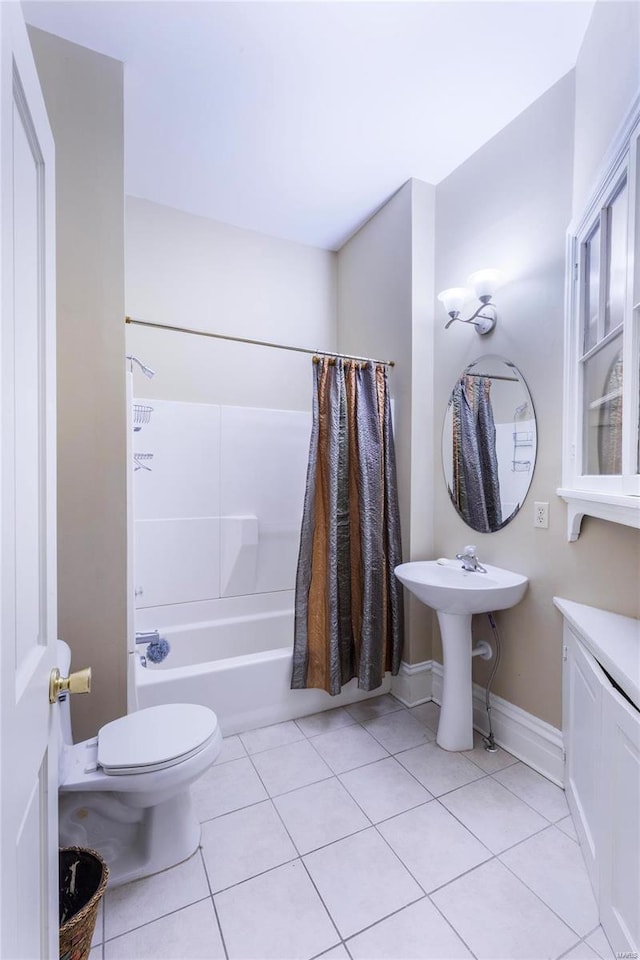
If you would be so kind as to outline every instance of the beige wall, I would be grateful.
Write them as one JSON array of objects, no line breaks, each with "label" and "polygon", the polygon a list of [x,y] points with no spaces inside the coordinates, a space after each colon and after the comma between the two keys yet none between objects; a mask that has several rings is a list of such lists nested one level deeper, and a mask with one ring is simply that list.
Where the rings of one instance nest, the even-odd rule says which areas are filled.
[{"label": "beige wall", "polygon": [[[493,688],[498,695],[556,726],[561,726],[561,656],[562,622],[552,602],[554,594],[632,616],[639,613],[638,584],[640,535],[634,529],[586,518],[578,542],[567,542],[566,507],[555,491],[561,484],[565,232],[572,213],[573,163],[574,75],[566,76],[436,188],[436,288],[462,284],[471,271],[490,265],[505,270],[510,280],[496,295],[499,314],[497,329],[485,339],[459,323],[446,330],[440,304],[434,342],[436,364],[434,416],[440,426],[454,380],[468,362],[485,353],[497,353],[517,364],[528,384],[537,415],[538,455],[531,488],[520,514],[503,530],[493,534],[476,534],[460,520],[449,500],[443,481],[436,486],[435,554],[452,555],[467,542],[477,543],[479,558],[526,574],[531,579],[528,592],[520,606],[498,614],[504,654]],[[533,528],[533,501],[550,503],[549,530]],[[491,638],[486,618],[476,618],[473,629],[477,638]],[[491,665],[475,662],[473,679],[484,684]],[[434,655],[441,660],[439,643],[434,643]],[[433,458],[441,463],[438,443]]]},{"label": "beige wall", "polygon": [[[336,349],[336,255],[331,252],[234,227],[130,196],[126,201],[126,314],[162,324],[193,327],[238,337],[327,350]],[[311,409],[311,359],[309,355],[131,326],[127,326],[127,349],[158,372],[151,382],[134,369],[136,396],[288,409]]]},{"label": "beige wall", "polygon": [[640,91],[640,4],[623,0],[604,1],[595,4],[576,66],[575,153],[573,200],[574,214],[578,214],[585,203],[598,175],[606,152],[633,99]]},{"label": "beige wall", "polygon": [[72,712],[75,738],[92,737],[101,725],[126,711],[125,682],[126,593],[124,325],[123,96],[123,64],[35,29],[28,30],[56,145],[58,497],[58,589],[59,635],[71,645],[75,670],[89,665],[93,668],[93,689],[90,696],[73,698]]},{"label": "beige wall", "polygon": [[[338,315],[339,349],[345,352],[385,359],[392,359],[397,363],[389,373],[391,393],[395,401],[395,439],[404,558],[409,559],[429,551],[432,538],[431,496],[433,477],[430,458],[432,419],[429,412],[431,408],[432,356],[430,348],[430,305],[433,299],[433,276],[429,265],[433,263],[434,205],[434,188],[417,180],[407,182],[345,245],[338,254]],[[407,626],[404,659],[414,662],[428,657],[431,645],[431,619],[426,609],[405,594],[407,605]]]}]

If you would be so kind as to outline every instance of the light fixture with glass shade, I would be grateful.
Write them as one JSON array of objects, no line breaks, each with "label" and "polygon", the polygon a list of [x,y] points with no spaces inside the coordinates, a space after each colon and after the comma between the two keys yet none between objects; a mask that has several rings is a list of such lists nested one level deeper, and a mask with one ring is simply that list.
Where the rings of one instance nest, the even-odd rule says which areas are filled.
[{"label": "light fixture with glass shade", "polygon": [[[446,330],[455,320],[473,325],[480,336],[488,333],[495,327],[497,319],[497,310],[491,301],[495,291],[503,281],[503,275],[501,271],[494,269],[484,269],[475,272],[469,277],[467,283],[471,289],[459,287],[451,288],[441,291],[438,295],[438,300],[442,302],[450,318],[445,327]],[[470,318],[460,318],[461,309],[467,300],[472,299],[474,295],[480,301],[480,305]]]}]

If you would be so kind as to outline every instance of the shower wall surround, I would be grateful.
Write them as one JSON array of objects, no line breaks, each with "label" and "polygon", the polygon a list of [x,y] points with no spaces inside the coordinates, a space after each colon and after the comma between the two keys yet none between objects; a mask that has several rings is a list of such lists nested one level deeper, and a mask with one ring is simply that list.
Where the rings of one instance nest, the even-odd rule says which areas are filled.
[{"label": "shower wall surround", "polygon": [[498,466],[498,475],[502,504],[502,514],[504,519],[511,515],[518,505],[522,505],[527,494],[530,479],[534,469],[536,449],[536,423],[534,419],[496,424],[496,451]]},{"label": "shower wall surround", "polygon": [[[134,474],[135,564],[136,609],[158,608],[159,619],[166,621],[169,607],[193,602],[293,590],[295,578],[311,422],[310,413],[145,399],[144,403],[153,407],[149,422],[134,434],[134,453],[153,454]],[[178,611],[174,609],[170,618],[175,622]]]}]

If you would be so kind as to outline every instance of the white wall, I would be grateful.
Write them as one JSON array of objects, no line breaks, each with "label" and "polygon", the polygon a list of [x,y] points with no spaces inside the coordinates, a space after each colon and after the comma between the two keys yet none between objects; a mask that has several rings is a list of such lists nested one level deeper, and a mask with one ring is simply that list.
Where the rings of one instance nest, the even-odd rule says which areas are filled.
[{"label": "white wall", "polygon": [[[226,225],[129,196],[126,202],[126,314],[159,323],[191,327],[229,335],[324,350],[336,349],[336,257],[333,253]],[[127,349],[157,371],[157,377],[150,382],[134,370],[136,395],[178,400],[298,410],[311,409],[311,359],[308,355],[130,326],[127,330]]]},{"label": "white wall", "polygon": [[[434,187],[411,179],[341,249],[338,256],[338,319],[339,347],[344,352],[384,359],[393,359],[396,364],[388,373],[391,393],[395,400],[395,439],[404,559],[427,555],[432,544],[432,508],[433,472],[430,454],[432,442],[432,396],[431,305],[433,298]],[[431,619],[424,607],[405,596],[407,619],[405,659],[413,662],[429,656],[431,641]]]},{"label": "white wall", "polygon": [[633,99],[640,92],[640,3],[621,0],[600,1],[595,4],[575,69],[576,93],[575,118],[575,153],[573,195],[573,214],[578,214],[585,203],[593,187],[608,147]]}]

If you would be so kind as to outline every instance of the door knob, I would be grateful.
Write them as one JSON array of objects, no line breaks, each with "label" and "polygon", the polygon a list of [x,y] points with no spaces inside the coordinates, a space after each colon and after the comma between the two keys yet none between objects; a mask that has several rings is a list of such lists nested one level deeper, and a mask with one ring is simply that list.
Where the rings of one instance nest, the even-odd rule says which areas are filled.
[{"label": "door knob", "polygon": [[49,695],[49,702],[52,704],[56,702],[60,694],[67,692],[85,694],[90,692],[91,688],[91,668],[89,667],[73,673],[71,673],[67,678],[61,677],[59,668],[53,668],[50,676]]}]

